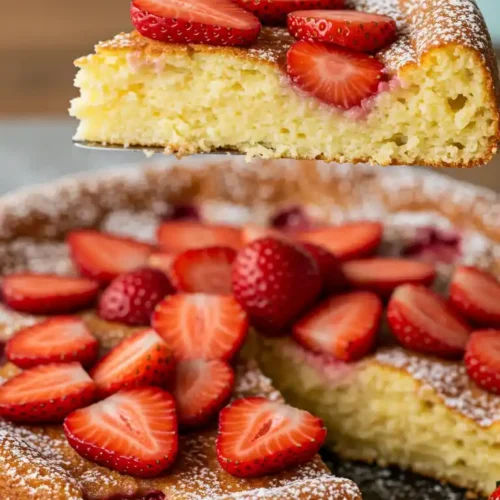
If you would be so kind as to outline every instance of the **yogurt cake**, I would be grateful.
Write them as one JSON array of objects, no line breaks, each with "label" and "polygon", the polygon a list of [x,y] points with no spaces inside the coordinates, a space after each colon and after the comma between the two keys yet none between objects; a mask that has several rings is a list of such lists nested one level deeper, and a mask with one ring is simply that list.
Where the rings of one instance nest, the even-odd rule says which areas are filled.
[{"label": "yogurt cake", "polygon": [[[439,167],[473,167],[487,163],[496,152],[499,135],[498,100],[498,70],[490,38],[481,13],[473,0],[367,0],[284,2],[305,13],[289,14],[289,30],[268,19],[272,3],[282,5],[282,0],[258,2],[243,0],[235,2],[257,14],[264,25],[260,30],[259,20],[226,0],[219,2],[190,0],[182,11],[175,0],[134,0],[131,14],[139,31],[118,34],[114,39],[97,44],[94,54],[77,60],[76,84],[81,94],[71,104],[71,114],[80,120],[75,140],[128,147],[159,148],[179,156],[222,150],[238,152],[250,157],[308,159],[344,162],[362,162],[385,165],[423,165]],[[391,21],[370,21],[366,14],[360,20],[344,13],[344,24],[331,24],[343,19],[336,9],[334,22],[327,10],[306,10],[343,7],[365,13],[389,16]],[[221,38],[228,15],[238,31],[246,36]],[[210,9],[219,10],[220,27],[202,23]],[[392,37],[368,25],[387,22],[388,30],[397,28]],[[364,49],[368,56],[354,49],[379,37],[384,44],[374,43]],[[349,36],[335,38],[336,30]]]}]

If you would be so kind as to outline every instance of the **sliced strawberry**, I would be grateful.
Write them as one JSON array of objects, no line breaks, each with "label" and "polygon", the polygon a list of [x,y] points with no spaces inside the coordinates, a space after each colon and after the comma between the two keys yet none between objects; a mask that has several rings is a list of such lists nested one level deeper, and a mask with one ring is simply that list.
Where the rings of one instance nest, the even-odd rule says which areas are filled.
[{"label": "sliced strawberry", "polygon": [[425,286],[429,286],[435,281],[436,273],[434,266],[424,262],[393,258],[371,258],[369,259],[353,260],[343,264],[342,269],[350,285],[354,288],[371,291],[385,297],[389,296],[393,291],[397,287],[404,284],[420,284]]},{"label": "sliced strawberry", "polygon": [[218,462],[229,474],[239,477],[256,477],[272,473],[310,461],[314,457],[325,441],[327,433],[322,420],[305,411],[299,410],[280,402],[271,401],[261,397],[250,397],[234,401],[220,412],[219,429],[216,447]]},{"label": "sliced strawberry", "polygon": [[59,316],[20,330],[6,343],[5,352],[7,359],[19,367],[24,369],[33,367],[37,365],[61,362],[79,362],[84,366],[90,366],[97,358],[99,346],[97,339],[90,333],[85,324],[80,318],[68,316]]},{"label": "sliced strawberry", "polygon": [[492,493],[488,499],[489,500],[500,500],[500,483],[498,480],[497,483],[497,487],[493,493]]},{"label": "sliced strawberry", "polygon": [[150,385],[162,386],[167,384],[173,372],[174,364],[171,351],[161,337],[152,330],[147,330],[136,333],[125,339],[98,362],[90,373],[95,382],[100,396],[104,397],[122,389]]},{"label": "sliced strawberry", "polygon": [[211,225],[197,222],[181,221],[170,221],[162,224],[158,231],[158,241],[163,250],[168,252],[179,253],[191,249],[219,246],[224,246],[238,250],[242,245],[240,229],[229,226],[221,225]]},{"label": "sliced strawberry", "polygon": [[368,292],[355,292],[332,297],[311,311],[293,327],[293,338],[306,348],[315,352],[324,353],[346,362],[355,361],[361,358],[370,352],[374,346],[382,314],[382,304],[380,300],[375,294]]},{"label": "sliced strawberry", "polygon": [[305,92],[330,105],[345,109],[349,109],[361,105],[363,101],[376,93],[380,83],[384,78],[385,69],[383,64],[371,56],[319,42],[299,41],[293,44],[287,53],[287,72],[293,82]]},{"label": "sliced strawberry", "polygon": [[469,337],[470,328],[465,323],[448,305],[445,300],[425,287],[416,285],[402,285],[396,289],[388,305],[387,318],[391,330],[400,343],[405,347],[412,350],[438,356],[455,358],[462,356]]},{"label": "sliced strawberry", "polygon": [[227,362],[220,360],[193,360],[179,362],[176,368],[175,380],[172,392],[177,405],[177,412],[180,425],[188,428],[201,426],[207,423],[221,408],[228,400],[232,392],[235,377],[233,369]]},{"label": "sliced strawberry", "polygon": [[479,325],[493,327],[500,327],[500,283],[495,277],[485,272],[473,267],[459,266],[456,270],[452,278],[450,288],[450,301],[454,308],[466,318]]},{"label": "sliced strawberry", "polygon": [[390,17],[384,15],[372,14],[351,10],[303,10],[290,14],[287,19],[289,32],[298,40],[310,40],[335,44],[350,49],[366,52],[374,52],[390,44],[395,40],[397,31],[396,22]]},{"label": "sliced strawberry", "polygon": [[230,360],[240,348],[246,336],[248,329],[248,317],[232,296],[220,296],[204,294],[179,294],[168,297],[158,305],[153,316],[153,327],[165,340],[173,352],[176,359],[181,360],[204,359],[208,360],[215,359]]},{"label": "sliced strawberry", "polygon": [[169,294],[175,293],[175,289],[166,275],[160,270],[148,268],[142,268],[120,276],[115,279],[104,292],[99,300],[98,315],[104,320],[123,323],[132,326],[146,326],[150,325],[151,316],[157,304]]},{"label": "sliced strawberry", "polygon": [[282,239],[270,238],[265,238],[254,241],[239,252],[233,266],[232,282],[233,292],[236,299],[248,313],[253,325],[269,335],[278,335],[299,315],[309,306],[313,303],[321,290],[322,280],[317,266],[311,256],[300,247]]},{"label": "sliced strawberry", "polygon": [[236,251],[228,247],[209,247],[202,249],[192,249],[178,255],[172,266],[171,275],[178,290],[188,293],[201,293],[221,295],[231,295],[231,278],[232,264],[236,256]]},{"label": "sliced strawberry", "polygon": [[344,224],[339,226],[333,226],[298,232],[297,236],[300,241],[312,243],[323,247],[331,252],[338,258],[342,260],[348,260],[372,255],[378,247],[382,239],[383,227],[380,223],[374,222],[363,221]]},{"label": "sliced strawberry", "polygon": [[33,423],[39,425],[45,423],[57,423],[62,421],[64,417],[76,409],[86,406],[92,402],[95,396],[95,384],[79,363],[73,363],[41,365],[24,371],[0,386],[0,416],[8,420],[24,423]]},{"label": "sliced strawberry", "polygon": [[121,274],[128,272],[146,265],[149,257],[153,250],[152,246],[137,241],[91,230],[80,230],[71,232],[67,240],[74,263],[82,275],[95,279],[103,283],[108,283]]},{"label": "sliced strawberry", "polygon": [[241,234],[242,240],[245,245],[247,245],[250,243],[259,239],[270,237],[278,239],[282,238],[287,240],[287,237],[285,233],[276,229],[264,226],[260,226],[255,224],[248,224],[243,227]]},{"label": "sliced strawberry", "polygon": [[313,222],[304,210],[299,206],[293,206],[286,209],[281,209],[271,217],[270,223],[273,228],[283,230],[296,230],[303,229],[301,230],[309,229],[313,224]]},{"label": "sliced strawberry", "polygon": [[184,0],[180,2],[176,0],[133,0],[131,8],[132,21],[137,30],[144,36],[158,41],[173,43],[189,43],[230,46],[237,45],[249,45],[256,39],[260,31],[261,26],[257,18],[229,0]]},{"label": "sliced strawberry", "polygon": [[144,478],[154,477],[169,468],[175,460],[178,450],[178,432],[175,405],[173,397],[162,389],[154,387],[142,387],[121,391],[89,407],[80,409],[67,416],[64,422],[64,431],[71,447],[84,458],[124,474]]},{"label": "sliced strawberry", "polygon": [[175,253],[159,252],[153,252],[149,257],[147,264],[148,267],[152,268],[157,269],[163,272],[168,276],[170,276],[171,265],[175,259]]},{"label": "sliced strawberry", "polygon": [[13,309],[30,314],[62,314],[81,310],[93,304],[99,292],[99,284],[89,279],[37,274],[13,274],[2,279],[2,293],[5,303]]},{"label": "sliced strawberry", "polygon": [[468,375],[479,386],[488,391],[496,394],[500,394],[500,330],[483,330],[473,332],[466,347],[465,360]]},{"label": "sliced strawberry", "polygon": [[287,15],[292,12],[302,9],[333,9],[344,8],[344,0],[233,0],[245,9],[254,14],[264,23],[270,25],[277,25],[286,24]]}]

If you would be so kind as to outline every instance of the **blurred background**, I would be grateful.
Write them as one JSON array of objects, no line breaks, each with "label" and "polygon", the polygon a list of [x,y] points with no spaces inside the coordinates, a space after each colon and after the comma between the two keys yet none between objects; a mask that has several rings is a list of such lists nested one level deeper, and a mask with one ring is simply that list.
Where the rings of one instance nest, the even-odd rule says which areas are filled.
[{"label": "blurred background", "polygon": [[[2,29],[0,35],[0,194],[16,187],[55,178],[64,173],[96,169],[111,165],[145,159],[142,154],[100,153],[79,150],[70,144],[75,123],[67,117],[68,102],[77,93],[72,85],[75,72],[73,60],[78,57],[90,53],[98,40],[108,39],[118,32],[130,30],[129,0],[89,0],[82,2],[63,0],[2,2]],[[487,167],[466,171],[452,171],[447,174],[460,179],[487,186],[500,191],[500,157]],[[500,57],[500,0],[477,0],[486,18]]]}]

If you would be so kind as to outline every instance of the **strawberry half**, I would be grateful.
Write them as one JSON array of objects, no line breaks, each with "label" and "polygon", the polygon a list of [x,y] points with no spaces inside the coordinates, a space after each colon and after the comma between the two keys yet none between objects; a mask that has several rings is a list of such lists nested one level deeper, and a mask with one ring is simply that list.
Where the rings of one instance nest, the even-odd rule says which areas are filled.
[{"label": "strawberry half", "polygon": [[256,477],[272,473],[310,461],[314,457],[325,441],[326,433],[322,420],[305,411],[299,410],[280,402],[271,401],[261,397],[252,397],[236,400],[221,411],[219,421],[219,430],[216,447],[218,461],[224,470],[236,477]]},{"label": "strawberry half", "polygon": [[80,409],[67,416],[64,422],[64,431],[71,447],[80,455],[88,460],[125,474],[142,478],[154,477],[169,468],[175,460],[178,450],[178,434],[175,404],[172,396],[160,388],[152,387],[143,387],[134,389],[123,390],[89,407]]},{"label": "strawberry half", "polygon": [[463,266],[459,266],[456,270],[452,278],[450,288],[450,301],[454,308],[466,318],[479,325],[491,327],[500,327],[500,284],[495,277],[485,272],[473,267]]},{"label": "strawberry half", "polygon": [[287,53],[287,72],[293,82],[303,91],[330,105],[347,110],[361,105],[364,100],[377,93],[379,85],[385,76],[385,66],[375,58],[362,53],[353,51],[319,42],[299,41],[293,44]]},{"label": "strawberry half", "polygon": [[235,378],[234,371],[227,362],[220,360],[193,360],[179,362],[176,368],[175,377],[172,393],[177,405],[177,412],[180,425],[186,428],[198,427],[207,423],[221,408],[228,400],[232,392]]},{"label": "strawberry half", "polygon": [[152,319],[153,327],[163,338],[172,350],[176,359],[181,360],[206,359],[206,360],[217,359],[230,360],[240,348],[248,331],[248,319],[246,314],[233,297],[202,294],[179,294],[168,297],[158,305]]},{"label": "strawberry half", "polygon": [[339,45],[348,49],[366,52],[374,52],[390,44],[395,40],[397,32],[396,22],[390,17],[383,15],[373,14],[351,10],[303,10],[289,14],[287,19],[289,32],[298,40],[311,40]]},{"label": "strawberry half", "polygon": [[132,239],[120,237],[92,230],[80,230],[71,232],[67,239],[74,264],[82,275],[96,280],[102,283],[108,283],[118,276],[146,265],[149,257],[153,250],[151,246]]},{"label": "strawberry half", "polygon": [[359,289],[371,291],[385,297],[389,296],[393,291],[397,287],[404,284],[420,284],[426,286],[430,286],[434,281],[437,274],[433,265],[423,262],[405,259],[387,258],[370,258],[372,259],[353,260],[343,264],[342,270],[347,280],[352,287]]},{"label": "strawberry half", "polygon": [[500,482],[497,481],[497,486],[496,490],[492,493],[488,499],[489,500],[500,500]]},{"label": "strawberry half", "polygon": [[167,384],[173,372],[174,366],[171,352],[167,345],[159,335],[152,330],[145,330],[134,334],[124,340],[101,359],[90,373],[95,382],[100,396],[104,397],[122,389],[150,385],[162,386]]},{"label": "strawberry half", "polygon": [[466,348],[465,361],[467,372],[471,379],[479,386],[489,392],[500,394],[500,330],[484,330],[482,331],[476,331],[472,333]]},{"label": "strawberry half", "polygon": [[171,221],[163,223],[159,228],[157,235],[159,244],[165,252],[179,253],[191,249],[221,246],[232,248],[238,250],[242,245],[240,229],[229,226],[221,225],[211,225],[197,222],[185,221]]},{"label": "strawberry half", "polygon": [[99,284],[94,281],[82,278],[65,277],[53,275],[31,274],[15,274],[3,278],[2,285],[2,293],[5,303],[13,309],[30,314],[61,314],[81,310],[91,305],[97,297],[99,290]]},{"label": "strawberry half", "polygon": [[38,425],[45,423],[59,423],[70,413],[76,409],[86,406],[94,400],[95,394],[95,384],[79,363],[74,363],[41,365],[24,371],[0,386],[0,416],[8,420],[24,423],[32,423]]},{"label": "strawberry half", "polygon": [[346,362],[355,361],[363,357],[371,351],[375,344],[382,314],[382,304],[380,300],[375,294],[368,292],[355,292],[333,297],[321,304],[296,323],[293,329],[293,338],[306,348],[315,352],[324,353]]},{"label": "strawberry half", "polygon": [[302,9],[333,9],[344,8],[344,0],[233,0],[247,11],[254,13],[263,23],[270,25],[275,25],[286,24],[287,15],[292,12]]},{"label": "strawberry half", "polygon": [[143,36],[164,42],[189,44],[190,43],[224,46],[249,45],[256,39],[260,31],[261,26],[257,18],[229,0],[184,0],[180,2],[176,0],[133,0],[131,8],[131,16],[133,24]]},{"label": "strawberry half", "polygon": [[6,343],[5,352],[7,359],[21,368],[26,369],[39,365],[52,363],[79,362],[84,366],[90,366],[97,358],[99,346],[97,339],[90,333],[85,324],[80,318],[59,316],[20,330]]},{"label": "strawberry half", "polygon": [[391,330],[400,343],[405,347],[412,350],[442,357],[453,358],[462,356],[469,338],[470,328],[465,323],[442,298],[430,290],[422,286],[412,285],[402,285],[396,289],[388,305],[387,318]]},{"label": "strawberry half", "polygon": [[370,256],[375,253],[382,239],[383,231],[383,226],[377,222],[362,221],[358,222],[349,223],[338,226],[333,226],[297,232],[297,238],[301,241],[315,244],[324,248],[332,253],[338,258],[342,260],[347,260]]},{"label": "strawberry half", "polygon": [[236,251],[228,247],[209,247],[209,248],[189,250],[177,256],[171,267],[171,275],[178,290],[188,293],[201,293],[221,295],[227,295],[231,294],[231,278],[232,264],[236,256]]}]

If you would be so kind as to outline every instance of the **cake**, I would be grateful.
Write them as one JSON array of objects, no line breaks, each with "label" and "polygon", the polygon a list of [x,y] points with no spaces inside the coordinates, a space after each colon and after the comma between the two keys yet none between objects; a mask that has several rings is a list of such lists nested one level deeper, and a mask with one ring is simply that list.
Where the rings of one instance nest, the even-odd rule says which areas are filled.
[{"label": "cake", "polygon": [[[376,58],[385,68],[377,89],[372,95],[348,109],[326,103],[293,84],[285,70],[287,53],[296,41],[283,26],[264,26],[255,41],[243,46],[220,46],[189,43],[168,43],[142,35],[137,31],[117,35],[114,39],[97,44],[94,54],[77,60],[78,74],[75,82],[81,93],[72,103],[71,114],[81,121],[74,139],[78,142],[139,148],[144,150],[159,149],[180,156],[222,150],[244,154],[248,157],[310,159],[344,162],[362,162],[385,165],[423,165],[439,167],[472,167],[487,163],[496,152],[499,135],[498,100],[498,74],[495,56],[482,15],[473,0],[453,2],[445,0],[350,0],[347,7],[366,12],[390,16],[397,24],[397,37],[376,52]],[[320,4],[328,2],[296,2],[301,5]],[[137,0],[134,5],[149,2]]]}]

